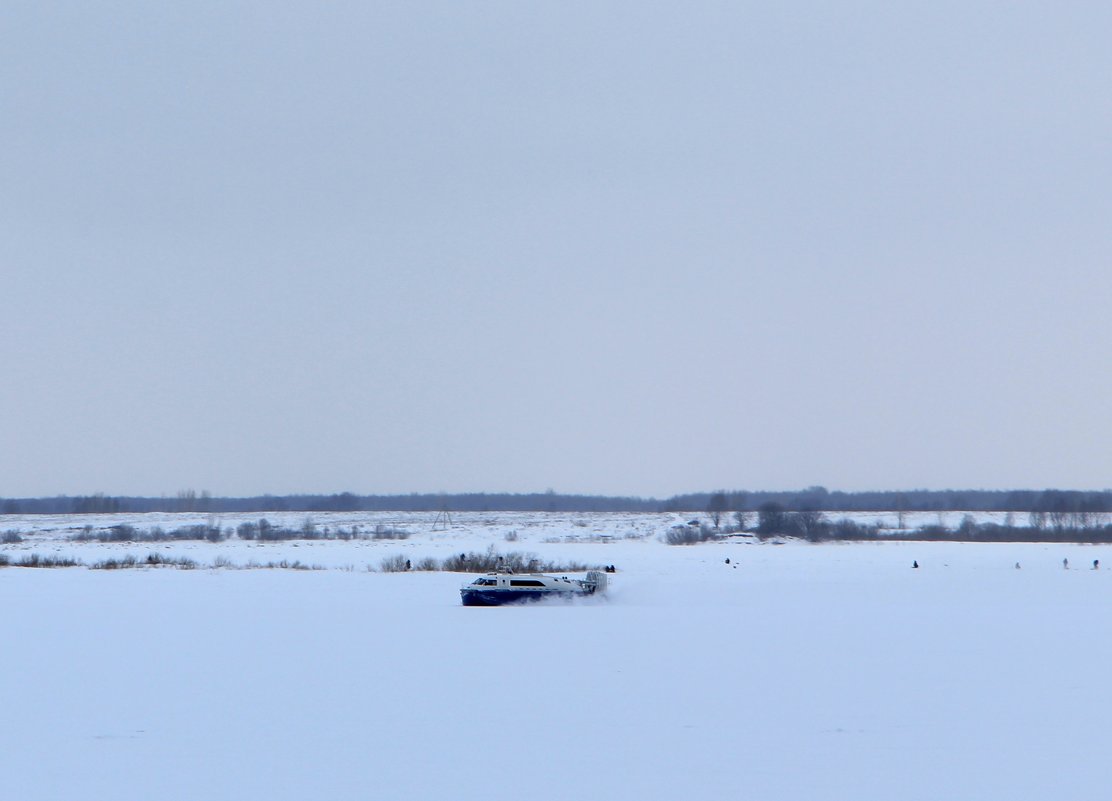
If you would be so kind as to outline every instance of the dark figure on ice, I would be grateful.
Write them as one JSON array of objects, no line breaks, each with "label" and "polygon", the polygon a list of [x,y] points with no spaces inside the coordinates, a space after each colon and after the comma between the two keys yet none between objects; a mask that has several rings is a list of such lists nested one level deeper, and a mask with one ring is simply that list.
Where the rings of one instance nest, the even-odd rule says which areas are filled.
[{"label": "dark figure on ice", "polygon": [[725,564],[729,565],[731,562],[730,558],[727,557],[725,560]]},{"label": "dark figure on ice", "polygon": [[1097,559],[1093,561],[1093,565],[1092,569],[1094,570],[1098,570],[1099,568],[1099,559]]},{"label": "dark figure on ice", "polygon": [[1069,569],[1069,567],[1068,558],[1063,558],[1063,562],[1062,560],[1064,570],[1065,569]]},{"label": "dark figure on ice", "polygon": [[1021,567],[1019,562],[1016,562],[1015,565],[1015,569],[1019,570]]},{"label": "dark figure on ice", "polygon": [[411,570],[411,561],[407,559],[405,565],[405,570],[407,571]]},{"label": "dark figure on ice", "polygon": [[917,560],[916,559],[913,563],[912,568],[914,569],[918,569],[919,567]]}]

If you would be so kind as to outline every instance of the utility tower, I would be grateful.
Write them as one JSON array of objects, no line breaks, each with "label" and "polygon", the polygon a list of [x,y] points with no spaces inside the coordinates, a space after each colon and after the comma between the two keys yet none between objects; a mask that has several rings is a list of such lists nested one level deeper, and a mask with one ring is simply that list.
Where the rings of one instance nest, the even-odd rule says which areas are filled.
[{"label": "utility tower", "polygon": [[441,507],[434,521],[433,530],[446,530],[452,525],[451,514],[446,501],[441,503]]}]

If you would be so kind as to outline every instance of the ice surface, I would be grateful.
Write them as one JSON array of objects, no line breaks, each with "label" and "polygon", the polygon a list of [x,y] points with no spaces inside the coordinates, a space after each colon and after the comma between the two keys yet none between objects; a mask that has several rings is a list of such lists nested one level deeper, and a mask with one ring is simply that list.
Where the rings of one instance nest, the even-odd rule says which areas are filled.
[{"label": "ice surface", "polygon": [[[527,794],[622,799],[1066,799],[1107,799],[1112,642],[1107,623],[1112,572],[1087,569],[1095,558],[1112,567],[1108,547],[927,543],[788,545],[726,543],[674,548],[658,541],[672,520],[663,516],[579,516],[560,520],[501,515],[436,532],[416,519],[405,542],[172,544],[174,554],[283,557],[332,566],[325,571],[6,569],[0,571],[2,609],[0,798],[22,801],[164,799],[487,799]],[[390,553],[437,556],[490,545],[619,566],[608,599],[491,609],[461,607],[458,592],[463,575],[436,573],[383,574],[362,569]],[[4,553],[75,551],[86,561],[155,549],[147,545],[68,544],[59,531],[85,522],[77,517],[2,548]]]}]

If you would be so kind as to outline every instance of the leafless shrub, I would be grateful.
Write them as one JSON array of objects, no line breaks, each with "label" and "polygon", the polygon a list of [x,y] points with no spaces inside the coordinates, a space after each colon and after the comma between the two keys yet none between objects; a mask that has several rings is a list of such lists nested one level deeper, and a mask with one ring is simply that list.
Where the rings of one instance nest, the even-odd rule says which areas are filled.
[{"label": "leafless shrub", "polygon": [[198,565],[196,561],[187,557],[177,557],[151,552],[148,555],[143,562],[143,566],[165,566],[174,567],[182,569],[195,569]]},{"label": "leafless shrub", "polygon": [[287,560],[281,560],[277,562],[271,561],[261,566],[270,569],[285,569],[303,571],[317,571],[326,569],[322,566],[318,565],[309,565],[297,560],[291,562]]},{"label": "leafless shrub", "polygon": [[245,522],[236,527],[236,535],[242,540],[252,541],[258,539],[260,524],[266,521],[261,521],[257,522]]},{"label": "leafless shrub", "polygon": [[139,565],[139,560],[133,555],[129,555],[119,558],[111,558],[93,564],[90,569],[99,569],[106,570],[133,568]]},{"label": "leafless shrub", "polygon": [[721,539],[720,534],[714,529],[704,524],[696,526],[690,525],[682,525],[674,526],[665,533],[665,542],[670,545],[689,545]]},{"label": "leafless shrub", "polygon": [[220,542],[225,539],[225,534],[218,526],[201,524],[181,527],[168,532],[159,527],[144,531],[129,525],[123,524],[96,531],[90,526],[86,526],[82,532],[70,537],[71,541],[80,542],[121,543],[143,543],[177,541],[199,541]]},{"label": "leafless shrub", "polygon": [[381,525],[376,525],[373,535],[373,539],[378,540],[388,539],[393,540],[405,540],[410,536],[409,532],[398,528]]},{"label": "leafless shrub", "polygon": [[381,561],[380,566],[381,571],[386,573],[405,572],[410,564],[409,560],[403,555],[398,554],[386,558]]},{"label": "leafless shrub", "polygon": [[80,561],[71,557],[57,556],[41,556],[38,554],[30,554],[11,564],[18,567],[35,568],[51,568],[72,567],[82,565]]},{"label": "leafless shrub", "polygon": [[440,563],[440,570],[450,572],[479,573],[493,572],[501,570],[516,573],[541,572],[581,572],[591,569],[602,569],[574,562],[560,563],[540,560],[536,554],[517,552],[499,554],[492,545],[486,552],[479,553],[475,552],[463,553],[447,558]]}]

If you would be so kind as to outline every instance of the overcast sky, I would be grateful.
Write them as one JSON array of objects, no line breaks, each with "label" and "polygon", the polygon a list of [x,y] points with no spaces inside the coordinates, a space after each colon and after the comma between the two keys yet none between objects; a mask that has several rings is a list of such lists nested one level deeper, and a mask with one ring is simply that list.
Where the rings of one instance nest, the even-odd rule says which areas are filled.
[{"label": "overcast sky", "polygon": [[188,488],[216,493],[542,491],[658,496],[703,489],[1112,487],[1112,7],[1106,3],[834,2],[452,2],[3,3],[0,16],[0,495],[169,494]]}]

